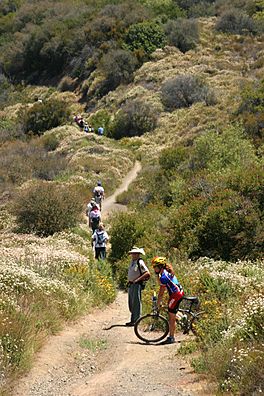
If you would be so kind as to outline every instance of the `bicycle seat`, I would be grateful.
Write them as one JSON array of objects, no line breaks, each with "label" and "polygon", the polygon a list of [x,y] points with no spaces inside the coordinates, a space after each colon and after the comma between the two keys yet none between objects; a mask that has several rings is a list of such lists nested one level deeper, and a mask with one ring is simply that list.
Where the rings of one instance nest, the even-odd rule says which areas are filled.
[{"label": "bicycle seat", "polygon": [[198,303],[199,301],[198,297],[188,296],[183,296],[183,299],[186,300],[187,300],[194,303]]}]

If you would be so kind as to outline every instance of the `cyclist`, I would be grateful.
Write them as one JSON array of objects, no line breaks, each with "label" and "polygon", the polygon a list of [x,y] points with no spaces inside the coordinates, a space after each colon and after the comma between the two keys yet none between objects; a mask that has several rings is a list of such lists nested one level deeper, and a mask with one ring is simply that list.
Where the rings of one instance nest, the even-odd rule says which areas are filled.
[{"label": "cyclist", "polygon": [[97,185],[93,190],[94,198],[97,204],[99,205],[101,211],[102,207],[102,200],[103,200],[105,195],[104,193],[104,189],[100,180],[99,182],[98,180]]},{"label": "cyclist", "polygon": [[175,275],[171,264],[167,263],[167,259],[164,257],[155,256],[151,262],[158,279],[160,287],[158,295],[158,306],[160,306],[165,290],[167,289],[169,296],[168,306],[169,318],[169,336],[165,342],[170,344],[175,342],[174,333],[175,335],[176,319],[176,314],[178,310],[181,301],[184,295],[183,289]]}]

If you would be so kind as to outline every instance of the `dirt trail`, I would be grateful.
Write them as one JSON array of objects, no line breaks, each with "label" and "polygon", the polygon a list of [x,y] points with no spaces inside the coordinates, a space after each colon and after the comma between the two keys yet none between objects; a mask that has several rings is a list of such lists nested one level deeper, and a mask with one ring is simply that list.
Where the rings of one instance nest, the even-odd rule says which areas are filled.
[{"label": "dirt trail", "polygon": [[[189,396],[193,395],[198,396],[211,395],[215,394],[201,378],[194,374],[189,365],[180,356],[176,356],[180,343],[186,336],[181,335],[177,336],[178,343],[170,345],[155,346],[141,343],[134,334],[133,328],[123,326],[129,318],[127,303],[127,293],[119,292],[116,301],[103,310],[98,310],[81,318],[77,321],[66,327],[58,334],[49,338],[42,350],[37,354],[33,368],[26,376],[22,378],[12,394],[14,396],[128,396],[140,395],[163,396]],[[114,197],[119,193],[124,190],[140,169],[141,164],[137,163],[113,197],[109,197],[104,203],[104,209],[108,214],[114,207]],[[109,331],[104,329],[113,326]],[[96,341],[97,348],[93,347]]]}]

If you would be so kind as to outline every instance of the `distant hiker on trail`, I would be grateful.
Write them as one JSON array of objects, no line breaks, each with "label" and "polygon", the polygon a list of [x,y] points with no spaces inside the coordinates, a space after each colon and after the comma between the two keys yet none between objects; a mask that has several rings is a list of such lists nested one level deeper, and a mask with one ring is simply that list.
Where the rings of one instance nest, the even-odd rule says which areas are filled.
[{"label": "distant hiker on trail", "polygon": [[96,203],[94,203],[92,208],[89,214],[89,225],[92,229],[93,234],[98,227],[101,220],[101,214],[99,209]]},{"label": "distant hiker on trail", "polygon": [[104,134],[104,128],[103,127],[99,127],[98,130],[98,135],[101,136]]},{"label": "distant hiker on trail", "polygon": [[74,116],[73,120],[74,118],[74,120],[81,129],[85,128],[84,127],[84,121],[82,116],[78,115],[77,115],[75,116]]},{"label": "distant hiker on trail", "polygon": [[84,132],[87,133],[89,132],[89,126],[85,121],[84,126]]},{"label": "distant hiker on trail", "polygon": [[130,265],[128,269],[128,283],[129,287],[128,292],[128,301],[129,309],[131,313],[131,317],[130,322],[126,322],[126,326],[134,326],[135,323],[139,318],[141,314],[141,292],[144,287],[142,282],[148,280],[150,277],[150,273],[146,265],[143,260],[140,256],[145,254],[144,249],[136,247],[133,247],[129,253],[131,256],[131,261]]},{"label": "distant hiker on trail", "polygon": [[100,259],[104,260],[106,257],[106,245],[109,239],[109,237],[107,233],[104,228],[104,224],[102,223],[100,223],[98,227],[98,229],[96,229],[92,236],[92,246],[94,243],[95,251],[95,258],[99,260]]},{"label": "distant hiker on trail", "polygon": [[161,257],[157,256],[152,259],[152,266],[157,276],[158,281],[160,286],[158,297],[158,306],[160,306],[162,301],[163,295],[166,289],[167,289],[169,296],[168,306],[169,320],[169,336],[165,342],[170,344],[175,342],[174,333],[175,335],[176,319],[176,315],[181,301],[184,295],[183,289],[175,275],[171,264],[168,263],[166,257]]},{"label": "distant hiker on trail", "polygon": [[91,199],[87,205],[86,208],[86,215],[88,218],[88,223],[90,227],[89,220],[89,216],[91,211],[93,207],[96,203],[94,198],[91,198]]},{"label": "distant hiker on trail", "polygon": [[97,183],[97,185],[93,190],[94,198],[97,204],[99,205],[101,211],[102,207],[102,200],[103,200],[105,196],[104,191],[104,187],[103,189],[102,184],[99,180]]}]

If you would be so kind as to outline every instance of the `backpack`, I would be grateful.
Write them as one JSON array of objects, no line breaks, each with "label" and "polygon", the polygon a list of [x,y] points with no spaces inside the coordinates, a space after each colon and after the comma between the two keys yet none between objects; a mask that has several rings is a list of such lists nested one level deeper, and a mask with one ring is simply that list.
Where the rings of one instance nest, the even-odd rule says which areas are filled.
[{"label": "backpack", "polygon": [[95,211],[97,212],[93,212],[93,216],[91,217],[91,221],[93,224],[97,224],[98,223],[99,225],[100,219],[100,215],[99,211]]},{"label": "backpack", "polygon": [[[141,289],[144,290],[146,285],[146,282],[149,280],[147,279],[138,283],[141,285]],[[142,274],[142,272],[140,264],[140,260],[142,260],[140,257],[137,261],[137,265],[140,273],[140,277]]]},{"label": "backpack", "polygon": [[105,233],[103,232],[98,232],[96,231],[97,240],[97,244],[101,245],[105,242],[106,238],[105,237]]},{"label": "backpack", "polygon": [[95,190],[95,196],[97,197],[101,197],[101,191],[99,190]]}]

